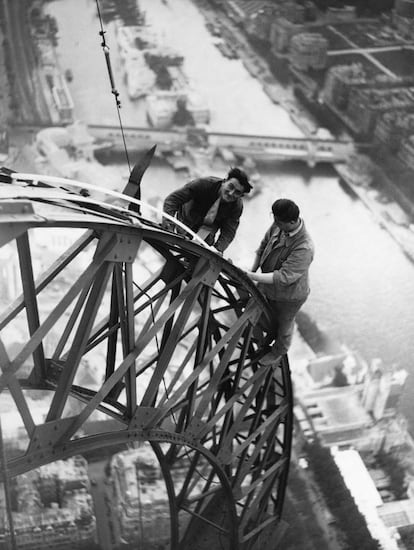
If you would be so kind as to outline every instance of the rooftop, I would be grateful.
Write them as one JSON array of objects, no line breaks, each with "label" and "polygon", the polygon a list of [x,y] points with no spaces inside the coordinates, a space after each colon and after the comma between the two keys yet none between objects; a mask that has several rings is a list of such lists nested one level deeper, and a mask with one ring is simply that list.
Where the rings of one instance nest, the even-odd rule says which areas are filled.
[{"label": "rooftop", "polygon": [[309,414],[312,418],[318,431],[330,431],[364,427],[371,424],[372,420],[369,414],[361,404],[359,392],[358,388],[354,386],[346,386],[337,388],[329,387],[311,391],[304,395],[301,399]]}]

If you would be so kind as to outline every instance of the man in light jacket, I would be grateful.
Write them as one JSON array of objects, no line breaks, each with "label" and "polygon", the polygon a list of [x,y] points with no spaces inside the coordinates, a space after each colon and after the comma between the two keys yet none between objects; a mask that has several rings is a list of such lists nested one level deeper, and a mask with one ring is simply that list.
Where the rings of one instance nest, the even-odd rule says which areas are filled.
[{"label": "man in light jacket", "polygon": [[[264,237],[256,253],[256,257],[251,270],[246,273],[252,280],[258,282],[258,287],[268,300],[272,314],[272,325],[269,332],[276,339],[270,352],[265,355],[259,362],[263,365],[277,365],[282,355],[286,354],[291,344],[295,316],[306,300],[310,292],[309,283],[309,268],[314,256],[314,245],[302,219],[297,205],[289,199],[280,199],[273,202],[272,209],[274,221]],[[260,266],[261,272],[256,272]]]}]

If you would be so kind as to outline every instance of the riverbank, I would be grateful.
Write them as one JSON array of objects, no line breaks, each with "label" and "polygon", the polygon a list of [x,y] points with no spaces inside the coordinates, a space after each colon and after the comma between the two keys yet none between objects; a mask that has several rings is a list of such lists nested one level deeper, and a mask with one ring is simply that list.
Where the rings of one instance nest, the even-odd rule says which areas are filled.
[{"label": "riverbank", "polygon": [[352,192],[368,209],[379,226],[388,232],[410,261],[414,263],[414,226],[412,217],[404,210],[399,205],[383,192],[376,188],[360,174],[355,174],[352,170],[350,166],[337,165],[336,169],[341,178],[341,180]]}]

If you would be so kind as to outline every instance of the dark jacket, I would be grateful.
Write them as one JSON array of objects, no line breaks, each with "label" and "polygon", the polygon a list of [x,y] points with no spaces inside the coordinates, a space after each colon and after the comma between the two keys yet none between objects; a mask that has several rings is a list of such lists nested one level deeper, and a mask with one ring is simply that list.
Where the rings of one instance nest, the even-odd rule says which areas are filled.
[{"label": "dark jacket", "polygon": [[305,301],[310,291],[308,274],[310,265],[314,256],[314,244],[302,221],[302,226],[296,234],[292,236],[285,235],[274,223],[266,233],[257,252],[260,258],[260,265],[262,272],[267,273],[273,272],[273,284],[258,284],[260,289],[268,299],[280,301]]},{"label": "dark jacket", "polygon": [[[197,232],[203,224],[204,219],[208,211],[219,196],[221,185],[224,180],[216,177],[203,177],[191,181],[182,187],[168,195],[164,201],[163,210],[172,216],[177,215],[177,218],[189,227],[192,231]],[[218,210],[212,229],[211,233],[206,240],[207,244],[214,245],[221,253],[226,249],[234,238],[243,208],[243,204],[241,199],[237,199],[235,202],[229,202],[221,201]],[[221,231],[215,243],[215,234],[219,231]]]}]

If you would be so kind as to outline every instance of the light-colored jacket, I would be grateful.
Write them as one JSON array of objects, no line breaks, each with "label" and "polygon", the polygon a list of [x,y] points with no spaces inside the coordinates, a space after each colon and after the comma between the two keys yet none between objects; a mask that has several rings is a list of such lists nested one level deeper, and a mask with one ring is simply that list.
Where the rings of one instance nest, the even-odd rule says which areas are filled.
[{"label": "light-colored jacket", "polygon": [[293,236],[286,235],[274,223],[267,231],[257,251],[260,259],[259,265],[264,273],[273,272],[273,284],[260,283],[258,287],[268,299],[282,301],[305,301],[310,291],[309,284],[309,268],[314,256],[314,244],[304,225],[303,221],[300,230]]}]

